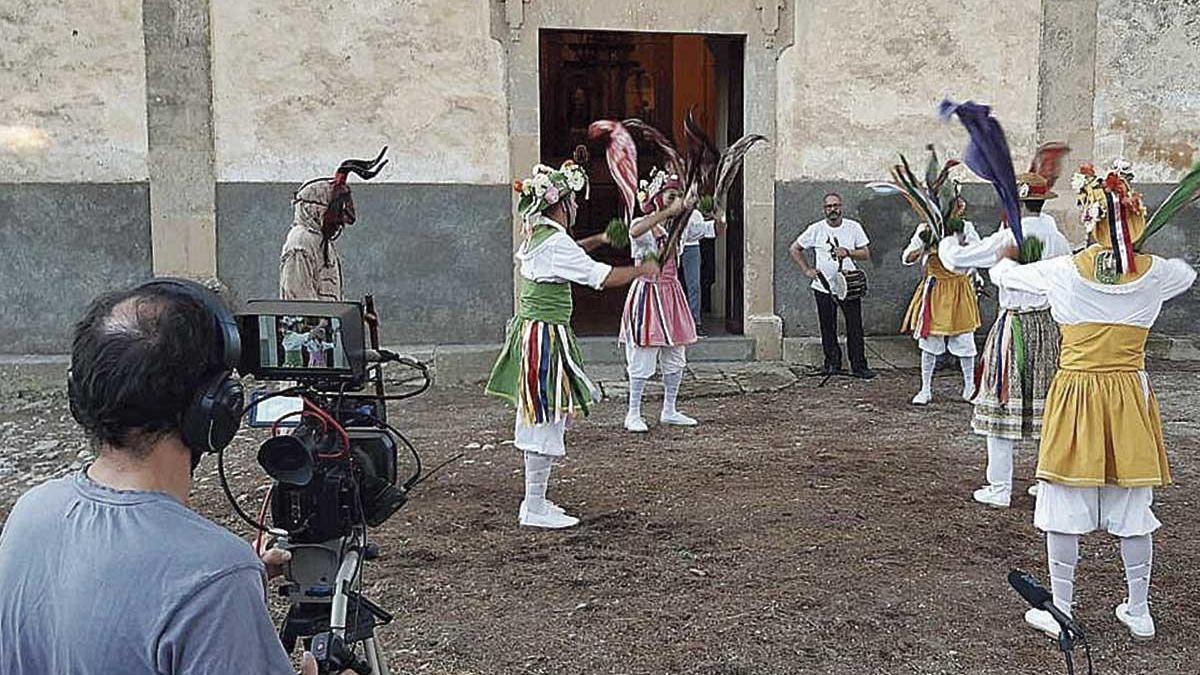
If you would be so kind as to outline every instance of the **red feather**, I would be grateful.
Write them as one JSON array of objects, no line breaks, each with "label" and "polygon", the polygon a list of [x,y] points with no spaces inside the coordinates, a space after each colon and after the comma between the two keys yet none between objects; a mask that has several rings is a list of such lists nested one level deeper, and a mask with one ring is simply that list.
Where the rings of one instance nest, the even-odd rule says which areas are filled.
[{"label": "red feather", "polygon": [[1070,151],[1070,147],[1065,143],[1061,142],[1047,142],[1039,146],[1031,163],[1029,172],[1039,175],[1047,180],[1048,189],[1053,187],[1061,172],[1061,166],[1062,158]]},{"label": "red feather", "polygon": [[636,145],[628,130],[619,122],[612,120],[599,120],[589,126],[588,137],[591,141],[607,137],[606,148],[606,159],[611,174],[621,194],[625,207],[625,219],[627,224],[631,223],[635,214],[637,185],[637,152]]}]

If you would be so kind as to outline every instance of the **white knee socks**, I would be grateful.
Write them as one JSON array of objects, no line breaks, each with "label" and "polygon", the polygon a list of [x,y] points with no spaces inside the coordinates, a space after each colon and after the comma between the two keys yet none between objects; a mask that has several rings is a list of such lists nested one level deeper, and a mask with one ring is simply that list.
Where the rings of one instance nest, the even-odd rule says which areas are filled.
[{"label": "white knee socks", "polygon": [[547,509],[545,496],[553,463],[552,457],[529,451],[525,451],[524,455],[525,463],[525,506],[528,511],[534,513],[545,513]]},{"label": "white knee socks", "polygon": [[629,392],[628,415],[632,417],[641,417],[641,406],[644,389],[647,382],[647,378],[630,378],[629,383]]},{"label": "white knee socks", "polygon": [[932,390],[932,377],[937,364],[937,355],[922,350],[921,355],[921,373],[922,387],[921,391],[926,394],[930,394]]},{"label": "white knee socks", "polygon": [[1078,549],[1079,535],[1048,532],[1046,536],[1052,594],[1054,603],[1066,615],[1071,616],[1071,607],[1073,600],[1073,587],[1075,572],[1079,554]]},{"label": "white knee socks", "polygon": [[676,403],[683,375],[683,371],[672,373],[664,373],[663,377],[664,391],[663,414],[667,415],[676,413]]},{"label": "white knee socks", "polygon": [[969,400],[974,397],[975,389],[975,356],[968,357],[959,357],[959,361],[963,377],[963,398]]},{"label": "white knee socks", "polygon": [[991,436],[987,436],[986,440],[988,461],[987,460],[986,478],[991,489],[1011,495],[1012,483],[1014,448],[1015,444],[1013,440]]},{"label": "white knee socks", "polygon": [[1120,538],[1121,554],[1125,569],[1128,591],[1128,611],[1131,616],[1144,616],[1148,611],[1148,600],[1152,562],[1152,535],[1146,535]]}]

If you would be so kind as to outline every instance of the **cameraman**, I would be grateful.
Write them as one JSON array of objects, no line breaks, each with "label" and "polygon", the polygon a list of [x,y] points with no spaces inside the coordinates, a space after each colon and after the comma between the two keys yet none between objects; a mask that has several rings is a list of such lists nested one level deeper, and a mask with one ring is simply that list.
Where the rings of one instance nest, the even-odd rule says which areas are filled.
[{"label": "cameraman", "polygon": [[[215,318],[202,301],[177,286],[148,284],[95,299],[73,337],[71,410],[96,447],[97,460],[76,474],[46,482],[20,497],[0,535],[0,673],[5,675],[82,674],[244,673],[290,675],[293,670],[269,617],[264,598],[268,567],[276,574],[288,555],[274,550],[261,561],[247,543],[186,507],[200,451],[184,446],[181,433],[182,416],[199,390],[224,370]],[[302,673],[317,675],[316,662],[306,654]]]}]

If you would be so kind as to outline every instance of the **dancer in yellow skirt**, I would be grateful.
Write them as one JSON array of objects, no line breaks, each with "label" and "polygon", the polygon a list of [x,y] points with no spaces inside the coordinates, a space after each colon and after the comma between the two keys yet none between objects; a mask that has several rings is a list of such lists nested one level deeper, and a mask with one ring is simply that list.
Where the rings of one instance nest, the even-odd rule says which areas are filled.
[{"label": "dancer in yellow skirt", "polygon": [[[1102,528],[1119,538],[1128,588],[1128,598],[1115,611],[1135,639],[1150,639],[1156,634],[1148,603],[1152,555],[1151,533],[1161,525],[1151,510],[1153,488],[1171,483],[1158,405],[1144,368],[1145,340],[1165,301],[1188,290],[1197,274],[1186,262],[1138,253],[1138,246],[1188,200],[1173,194],[1147,223],[1139,195],[1132,190],[1129,164],[1120,161],[1103,177],[1086,164],[1071,182],[1078,191],[1083,221],[1095,244],[1076,254],[1018,266],[1015,246],[991,271],[992,280],[1003,288],[1045,297],[1062,334],[1059,368],[1047,393],[1037,472],[1041,482],[1033,521],[1046,535],[1052,590],[1056,607],[1070,615],[1080,535]],[[1025,619],[1033,627],[1056,636],[1059,627],[1046,611],[1031,609]],[[1184,182],[1194,194],[1200,180],[1199,164]]]},{"label": "dancer in yellow skirt", "polygon": [[963,219],[966,203],[961,197],[955,197],[953,210],[942,226],[942,238],[937,236],[933,227],[926,223],[920,225],[902,255],[904,265],[912,265],[920,261],[925,269],[922,281],[915,291],[902,325],[902,332],[911,334],[918,342],[921,352],[921,389],[911,401],[916,405],[927,405],[932,399],[932,377],[939,356],[947,351],[958,357],[963,377],[962,397],[969,402],[975,394],[974,373],[977,350],[974,334],[981,324],[974,282],[967,270],[951,271],[939,259],[938,247],[943,241],[966,245],[979,242],[980,238],[972,223]]}]

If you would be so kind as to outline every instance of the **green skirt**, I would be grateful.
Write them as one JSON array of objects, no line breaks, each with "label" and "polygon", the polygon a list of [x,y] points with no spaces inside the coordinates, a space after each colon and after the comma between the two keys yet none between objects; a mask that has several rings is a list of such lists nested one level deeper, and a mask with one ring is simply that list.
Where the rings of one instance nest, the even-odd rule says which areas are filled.
[{"label": "green skirt", "polygon": [[599,400],[599,390],[584,372],[576,338],[569,325],[551,323],[517,316],[509,322],[505,346],[494,366],[485,390],[487,394],[504,398],[515,406],[527,425],[551,423],[577,413],[588,414],[591,403]]}]

